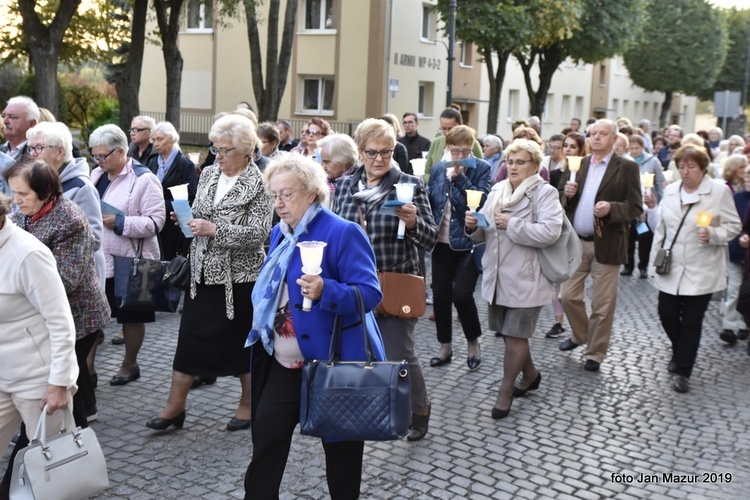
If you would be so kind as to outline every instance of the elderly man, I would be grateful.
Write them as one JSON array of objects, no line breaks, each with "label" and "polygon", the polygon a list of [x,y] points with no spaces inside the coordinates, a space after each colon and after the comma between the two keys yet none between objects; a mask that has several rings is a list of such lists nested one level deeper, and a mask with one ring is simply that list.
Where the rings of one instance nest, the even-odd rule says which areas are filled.
[{"label": "elderly man", "polygon": [[422,153],[429,151],[431,144],[430,140],[418,134],[418,130],[419,122],[416,113],[408,112],[403,115],[402,119],[405,135],[397,140],[406,147],[409,161],[413,159],[422,158]]},{"label": "elderly man", "polygon": [[5,134],[8,141],[0,147],[0,152],[6,153],[15,160],[18,161],[27,156],[26,147],[27,142],[26,137],[26,132],[37,124],[39,120],[40,114],[39,108],[31,98],[24,96],[15,96],[8,100],[7,104],[2,113],[2,118],[6,129]]},{"label": "elderly man", "polygon": [[134,117],[131,121],[131,125],[129,132],[131,142],[127,152],[127,156],[135,159],[144,166],[151,156],[155,154],[151,140],[151,134],[156,124],[154,119],[148,116],[142,115]]},{"label": "elderly man", "polygon": [[[561,351],[570,351],[586,343],[584,370],[597,372],[606,355],[610,339],[616,304],[619,267],[627,262],[627,238],[630,221],[640,216],[643,211],[640,185],[639,168],[635,162],[621,158],[613,151],[618,129],[612,120],[598,120],[593,126],[589,139],[592,154],[583,159],[575,182],[570,182],[570,172],[565,173],[566,182],[561,185],[561,201],[582,243],[582,261],[577,271],[561,288],[561,300],[572,330],[572,337],[559,346]],[[587,314],[584,300],[585,280],[590,274],[593,282],[591,316]]]},{"label": "elderly man", "polygon": [[647,119],[642,119],[639,123],[639,127],[643,133],[643,137],[644,147],[647,153],[651,153],[653,150],[653,143],[651,135],[652,131],[651,122]]}]

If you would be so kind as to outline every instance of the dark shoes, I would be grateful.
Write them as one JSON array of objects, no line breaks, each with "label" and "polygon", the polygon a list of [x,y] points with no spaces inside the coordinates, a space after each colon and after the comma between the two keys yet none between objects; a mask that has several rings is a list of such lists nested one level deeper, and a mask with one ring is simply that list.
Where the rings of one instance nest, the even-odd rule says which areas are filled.
[{"label": "dark shoes", "polygon": [[546,333],[545,337],[548,338],[556,338],[560,337],[565,330],[560,323],[555,323],[551,329]]},{"label": "dark shoes", "polygon": [[[505,410],[500,409],[496,407],[493,408],[491,414],[492,419],[501,419],[505,418],[509,415],[511,407],[509,406],[509,408]],[[511,400],[511,405],[512,407],[512,398]]]},{"label": "dark shoes", "polygon": [[443,358],[439,357],[435,357],[431,358],[429,363],[431,367],[439,367],[449,363],[452,361],[452,352],[451,354]]},{"label": "dark shoes", "polygon": [[747,340],[750,336],[750,330],[744,329],[740,329],[736,335],[739,340]]},{"label": "dark shoes", "polygon": [[242,430],[250,428],[251,424],[251,420],[245,420],[234,417],[227,423],[227,430],[232,431]]},{"label": "dark shoes", "polygon": [[571,338],[559,345],[559,349],[562,351],[570,351],[575,349],[580,346],[580,345],[573,342]]},{"label": "dark shoes", "polygon": [[124,376],[118,375],[113,376],[110,381],[110,385],[115,386],[125,385],[131,382],[140,378],[140,370],[137,365],[129,374]]},{"label": "dark shoes", "polygon": [[674,380],[672,386],[675,391],[681,393],[687,393],[689,390],[689,380],[686,376],[677,375]]},{"label": "dark shoes", "polygon": [[624,268],[620,273],[620,276],[632,276],[633,272],[633,269]]},{"label": "dark shoes", "polygon": [[183,427],[186,416],[186,412],[183,410],[182,412],[173,418],[169,418],[171,419],[157,417],[150,420],[146,423],[146,426],[152,429],[159,430],[165,430],[172,426],[173,426],[177,429],[182,429]]},{"label": "dark shoes", "polygon": [[112,337],[111,343],[115,345],[123,345],[125,344],[125,340],[123,336],[121,331],[120,334],[119,334],[113,338]]},{"label": "dark shoes", "polygon": [[514,386],[513,391],[513,398],[525,396],[528,391],[533,391],[539,388],[542,377],[540,372],[538,372],[538,376],[536,378],[526,389],[522,389],[518,387]]},{"label": "dark shoes", "polygon": [[216,381],[218,377],[211,377],[195,376],[193,383],[191,385],[191,389],[197,388],[204,385],[213,385]]},{"label": "dark shoes", "polygon": [[729,345],[734,345],[737,341],[737,337],[732,330],[723,330],[720,334],[720,339],[725,342]]},{"label": "dark shoes", "polygon": [[477,356],[469,356],[467,359],[467,365],[470,371],[476,371],[480,367],[481,361],[481,357]]},{"label": "dark shoes", "polygon": [[648,277],[648,275],[647,270],[640,270],[640,279],[647,279]]},{"label": "dark shoes", "polygon": [[675,374],[674,373],[676,372],[676,361],[673,359],[671,359],[669,363],[667,368],[669,373]]},{"label": "dark shoes", "polygon": [[427,403],[427,411],[426,415],[420,415],[412,413],[412,429],[410,433],[407,437],[407,441],[417,441],[423,439],[428,432],[430,415],[431,413],[431,404]]},{"label": "dark shoes", "polygon": [[587,359],[585,362],[584,367],[585,370],[591,372],[598,372],[600,368],[600,363],[596,361],[591,359]]}]

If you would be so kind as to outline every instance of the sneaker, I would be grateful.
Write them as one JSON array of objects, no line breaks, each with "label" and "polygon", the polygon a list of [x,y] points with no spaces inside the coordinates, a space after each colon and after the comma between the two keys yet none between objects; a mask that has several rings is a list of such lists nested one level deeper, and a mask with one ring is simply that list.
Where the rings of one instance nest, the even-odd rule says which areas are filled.
[{"label": "sneaker", "polygon": [[87,416],[87,422],[90,423],[96,421],[98,418],[97,407],[95,404],[93,407],[89,409]]},{"label": "sneaker", "polygon": [[431,295],[427,295],[426,298],[426,304],[429,305],[433,305],[434,301],[433,300],[433,296]]},{"label": "sneaker", "polygon": [[555,323],[551,329],[545,334],[546,338],[557,338],[561,336],[566,330],[564,329],[560,323]]}]

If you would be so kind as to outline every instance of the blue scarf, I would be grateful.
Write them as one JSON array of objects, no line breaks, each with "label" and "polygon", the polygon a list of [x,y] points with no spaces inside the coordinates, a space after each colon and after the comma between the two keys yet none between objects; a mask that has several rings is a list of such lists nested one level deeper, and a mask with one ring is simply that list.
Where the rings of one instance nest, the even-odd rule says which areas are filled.
[{"label": "blue scarf", "polygon": [[252,293],[253,313],[253,324],[244,347],[252,346],[260,339],[269,355],[273,355],[274,322],[284,282],[299,237],[307,232],[307,226],[323,208],[318,202],[314,202],[307,210],[294,230],[294,234],[284,221],[279,222],[279,227],[284,238],[267,258],[260,272]]}]

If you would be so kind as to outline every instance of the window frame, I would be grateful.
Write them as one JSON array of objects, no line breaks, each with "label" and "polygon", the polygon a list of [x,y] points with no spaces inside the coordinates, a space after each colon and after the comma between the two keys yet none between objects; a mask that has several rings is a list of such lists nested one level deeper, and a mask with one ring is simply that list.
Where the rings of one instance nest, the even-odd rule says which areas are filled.
[{"label": "window frame", "polygon": [[[422,4],[422,13],[420,29],[420,41],[432,43],[436,42],[430,38],[433,34],[434,20],[434,11],[432,10],[433,6],[429,4]],[[426,36],[424,35],[426,30]]]},{"label": "window frame", "polygon": [[[302,19],[300,25],[302,28],[302,32],[307,33],[335,33],[336,31],[334,24],[334,0],[304,0],[304,6],[302,10]],[[321,27],[315,28],[308,28],[307,25],[309,4],[313,1],[318,1],[320,4],[320,10],[317,17]],[[330,18],[331,20],[331,27],[326,27],[326,8],[330,2],[331,12]]]},{"label": "window frame", "polygon": [[[214,4],[213,0],[190,0],[186,0],[184,6],[185,21],[183,33],[190,34],[210,34],[214,32],[213,24],[214,24],[213,16],[214,10]],[[189,27],[191,2],[193,4],[198,3],[199,9],[198,20],[199,18],[199,27]],[[210,17],[209,22],[210,26],[206,28],[206,11],[207,3],[210,3]]]},{"label": "window frame", "polygon": [[[332,116],[335,114],[334,105],[334,97],[336,85],[336,78],[332,75],[306,75],[300,77],[300,93],[299,110],[296,114],[306,115],[327,116]],[[305,91],[306,81],[315,81],[318,83],[317,96],[318,107],[316,109],[306,108],[305,103],[306,92]],[[332,85],[331,96],[330,109],[325,109],[325,81],[330,81]]]},{"label": "window frame", "polygon": [[431,119],[434,115],[434,82],[424,81],[418,81],[417,102],[417,117],[420,119],[424,118]]}]

